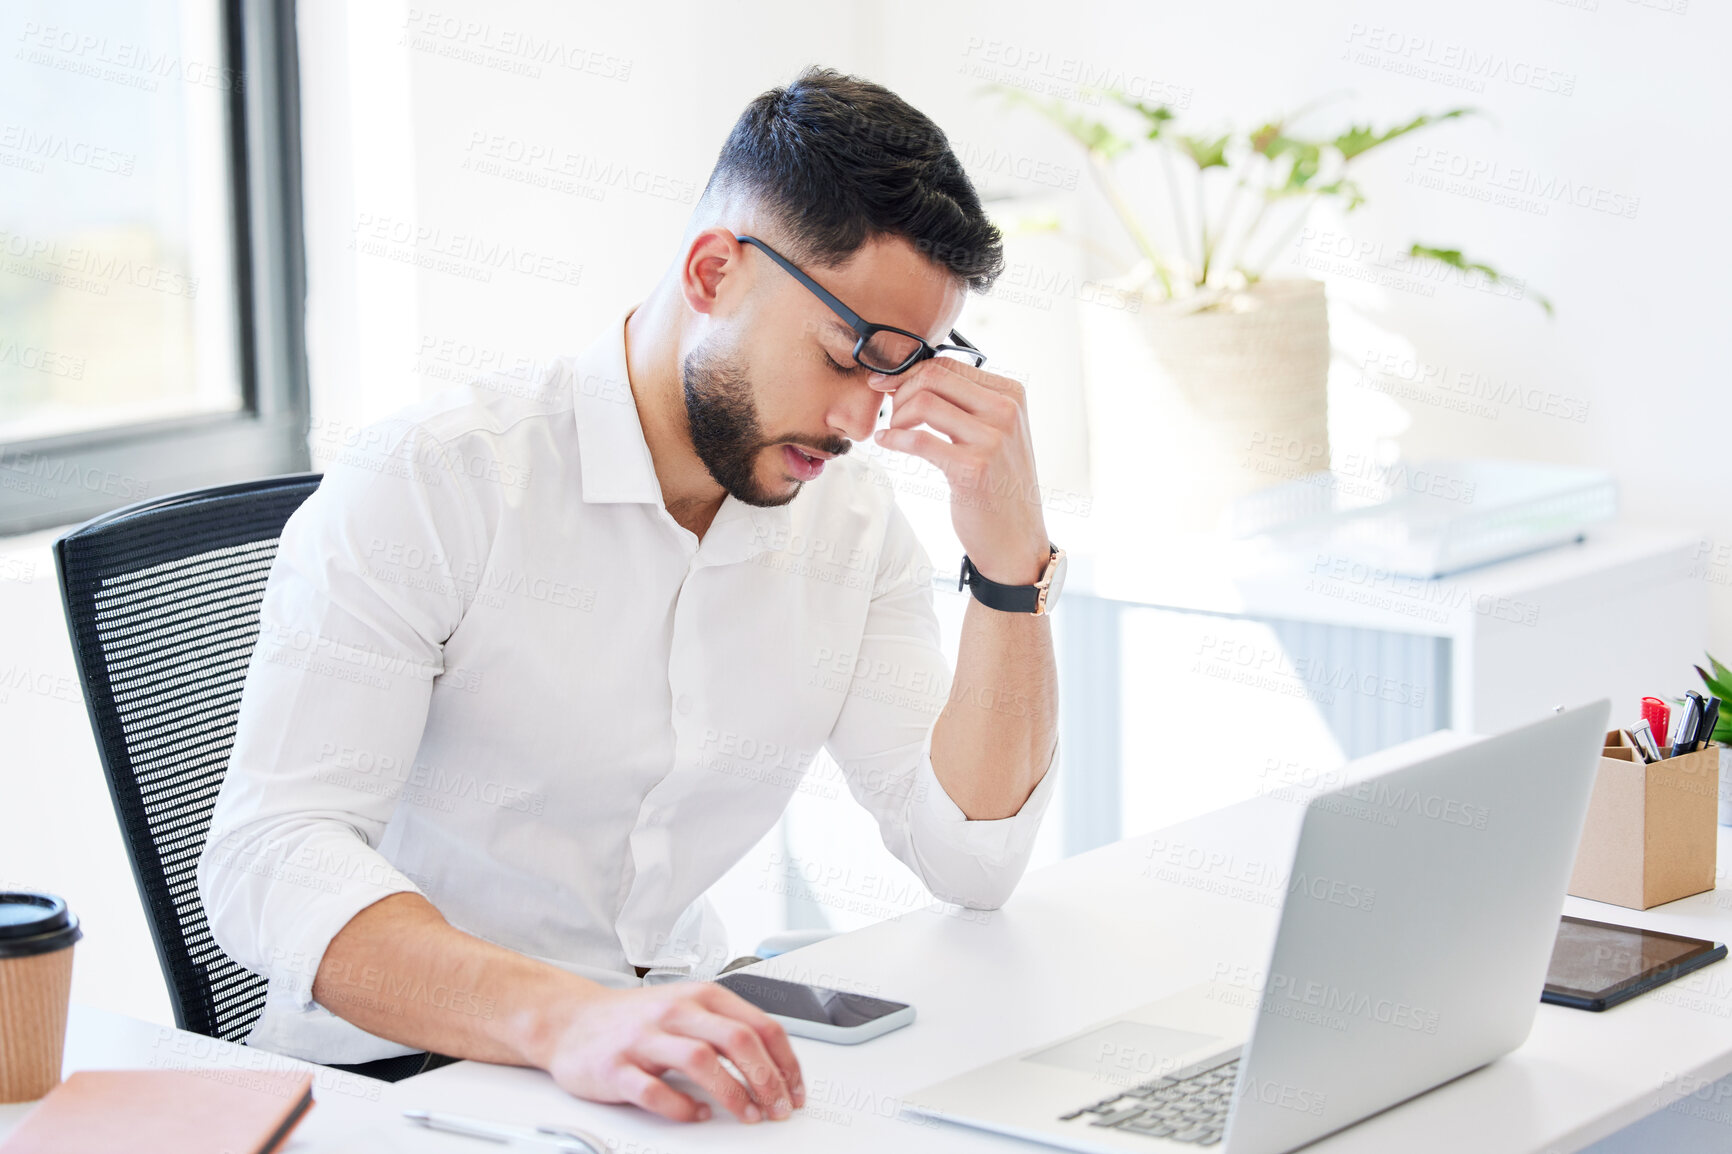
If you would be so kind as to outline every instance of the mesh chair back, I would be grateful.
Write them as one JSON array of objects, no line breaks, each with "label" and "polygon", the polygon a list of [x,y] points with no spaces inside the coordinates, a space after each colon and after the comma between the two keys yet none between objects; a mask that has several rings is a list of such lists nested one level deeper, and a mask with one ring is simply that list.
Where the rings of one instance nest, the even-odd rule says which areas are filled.
[{"label": "mesh chair back", "polygon": [[266,980],[231,961],[212,940],[194,878],[216,797],[228,764],[244,680],[259,628],[259,608],[281,531],[288,518],[319,485],[319,474],[301,474],[202,490],[141,502],[96,519],[59,538],[54,547],[64,605],[84,695],[121,829],[181,1028],[230,1041],[243,1041],[263,1007]]}]

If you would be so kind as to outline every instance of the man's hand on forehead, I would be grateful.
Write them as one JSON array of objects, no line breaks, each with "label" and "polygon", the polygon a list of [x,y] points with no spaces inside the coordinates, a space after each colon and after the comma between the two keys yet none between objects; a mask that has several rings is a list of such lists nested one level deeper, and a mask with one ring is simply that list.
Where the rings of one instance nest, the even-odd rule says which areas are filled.
[{"label": "man's hand on forehead", "polygon": [[893,411],[888,426],[874,434],[878,445],[924,459],[944,472],[950,487],[953,527],[977,571],[1002,584],[1032,584],[1039,578],[1050,552],[1037,481],[1023,386],[1015,380],[945,357],[934,357],[898,376],[875,378],[875,382],[900,382],[889,389]]}]

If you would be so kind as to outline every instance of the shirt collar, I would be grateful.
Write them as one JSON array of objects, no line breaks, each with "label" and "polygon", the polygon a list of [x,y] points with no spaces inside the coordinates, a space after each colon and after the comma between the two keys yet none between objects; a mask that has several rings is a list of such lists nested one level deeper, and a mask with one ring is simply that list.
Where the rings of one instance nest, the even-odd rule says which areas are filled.
[{"label": "shirt collar", "polygon": [[788,504],[766,508],[747,505],[729,494],[723,501],[702,542],[701,552],[707,564],[727,564],[750,559],[765,551],[779,551],[784,548],[789,537],[791,520]]},{"label": "shirt collar", "polygon": [[588,503],[662,503],[662,494],[637,411],[627,369],[625,345],[625,323],[636,305],[619,313],[611,327],[573,361],[574,413],[578,435],[583,500]]},{"label": "shirt collar", "polygon": [[[573,368],[574,412],[578,435],[583,494],[585,503],[647,503],[661,506],[663,496],[639,418],[627,368],[624,327],[637,304],[620,312],[611,326],[586,351],[576,357]],[[790,530],[790,511],[788,505],[766,508],[748,506],[730,495],[725,498],[704,538],[704,552],[713,564],[744,560],[768,548],[779,548]]]}]

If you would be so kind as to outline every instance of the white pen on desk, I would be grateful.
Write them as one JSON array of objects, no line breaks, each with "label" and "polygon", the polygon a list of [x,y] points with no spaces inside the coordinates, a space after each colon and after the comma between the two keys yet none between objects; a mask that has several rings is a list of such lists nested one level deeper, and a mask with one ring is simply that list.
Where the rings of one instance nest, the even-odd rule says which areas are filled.
[{"label": "white pen on desk", "polygon": [[608,1154],[609,1149],[605,1141],[593,1135],[567,1127],[542,1126],[533,1130],[471,1118],[422,1110],[405,1110],[404,1118],[433,1130],[478,1138],[500,1144],[527,1145],[562,1154]]}]

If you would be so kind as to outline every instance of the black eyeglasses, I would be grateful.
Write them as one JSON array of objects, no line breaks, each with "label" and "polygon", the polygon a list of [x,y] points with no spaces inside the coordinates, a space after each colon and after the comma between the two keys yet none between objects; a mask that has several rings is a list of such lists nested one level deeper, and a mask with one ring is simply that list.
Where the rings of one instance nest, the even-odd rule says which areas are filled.
[{"label": "black eyeglasses", "polygon": [[895,327],[867,322],[771,247],[755,237],[740,235],[735,240],[757,247],[831,308],[857,336],[852,355],[857,363],[872,372],[887,375],[901,374],[921,361],[943,354],[950,355],[979,367],[987,357],[954,329],[950,334],[951,344],[931,345],[917,335]]}]

